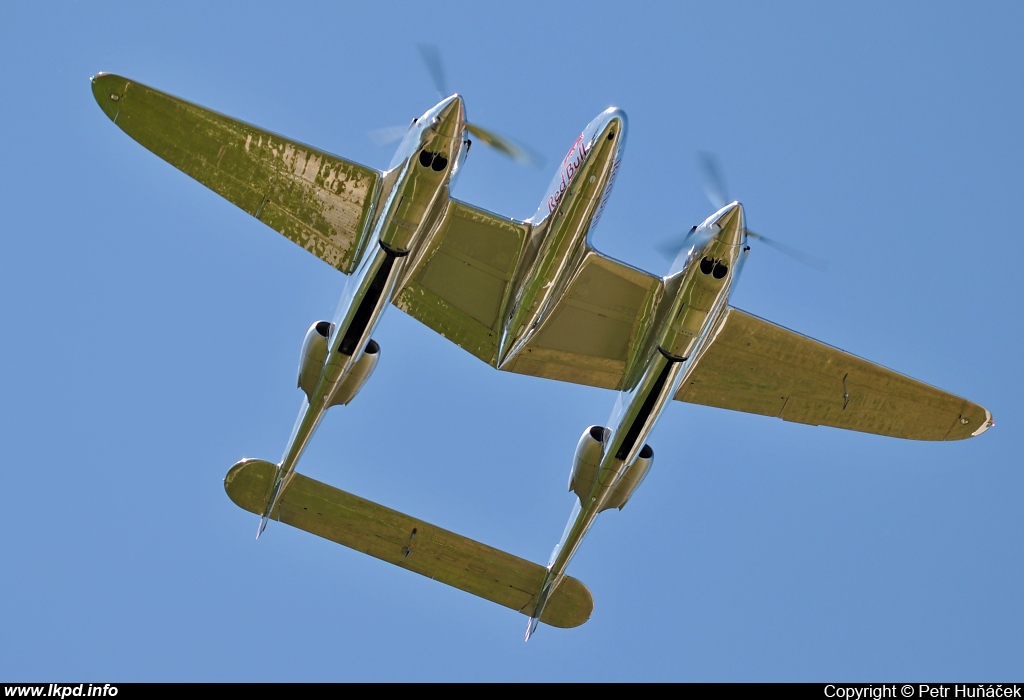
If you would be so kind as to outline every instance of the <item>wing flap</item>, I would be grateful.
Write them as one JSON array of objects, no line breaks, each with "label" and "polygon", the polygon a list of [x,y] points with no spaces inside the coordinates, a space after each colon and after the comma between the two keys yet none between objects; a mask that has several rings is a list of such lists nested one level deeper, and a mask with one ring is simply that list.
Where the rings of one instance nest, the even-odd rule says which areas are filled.
[{"label": "wing flap", "polygon": [[981,406],[732,307],[715,338],[677,394],[676,400],[783,418],[788,421],[827,426],[896,437],[921,440],[959,440],[979,434],[991,424],[991,414]]},{"label": "wing flap", "polygon": [[397,294],[394,303],[399,308],[453,342],[489,364],[495,365],[500,337],[501,312],[508,298],[509,288],[529,232],[529,224],[502,217],[453,199],[438,232],[414,275]]},{"label": "wing flap", "polygon": [[[531,616],[535,601],[546,572],[544,567],[295,473],[271,518],[287,524]],[[230,470],[225,479],[225,491],[239,507],[260,515],[274,476],[274,465],[258,460],[242,460]],[[557,627],[576,627],[589,619],[593,606],[591,594],[577,578],[565,577],[553,594],[541,618],[547,624]]]},{"label": "wing flap", "polygon": [[380,172],[285,138],[116,75],[100,74],[93,78],[93,94],[102,109],[115,124],[144,147],[334,267],[346,273],[353,268],[364,239],[380,176]]},{"label": "wing flap", "polygon": [[661,279],[589,249],[565,292],[532,338],[503,369],[518,373],[610,389],[620,389],[632,352],[650,322]]}]

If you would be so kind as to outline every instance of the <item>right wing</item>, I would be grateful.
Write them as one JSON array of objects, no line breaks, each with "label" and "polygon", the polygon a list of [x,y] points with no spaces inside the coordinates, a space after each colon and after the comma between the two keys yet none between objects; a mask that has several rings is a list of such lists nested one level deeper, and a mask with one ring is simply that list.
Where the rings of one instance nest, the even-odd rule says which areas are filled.
[{"label": "right wing", "polygon": [[[532,617],[536,597],[547,572],[544,567],[295,473],[270,517],[274,519],[520,612]],[[225,489],[232,500],[243,509],[260,515],[276,471],[276,465],[260,460],[243,460],[230,469],[225,479]],[[579,626],[589,619],[594,604],[590,592],[579,580],[567,576],[562,579],[544,610],[541,620],[547,624],[562,628]]]},{"label": "right wing", "polygon": [[381,174],[375,170],[282,137],[119,76],[100,73],[92,79],[93,94],[100,107],[116,125],[149,150],[340,271],[347,273],[353,270],[365,240]]},{"label": "right wing", "polygon": [[992,416],[985,408],[956,396],[734,308],[730,307],[711,344],[698,360],[690,377],[673,397],[677,400],[782,418],[786,420],[916,440],[959,440],[982,433],[992,424]]}]

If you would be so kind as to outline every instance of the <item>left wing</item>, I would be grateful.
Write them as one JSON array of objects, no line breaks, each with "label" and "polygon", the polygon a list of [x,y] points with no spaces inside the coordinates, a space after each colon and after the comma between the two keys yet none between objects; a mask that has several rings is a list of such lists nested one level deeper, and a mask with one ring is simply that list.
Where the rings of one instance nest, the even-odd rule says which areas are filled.
[{"label": "left wing", "polygon": [[100,73],[91,80],[94,97],[108,117],[141,145],[342,272],[352,271],[365,240],[381,174],[372,169],[285,138],[119,76]]},{"label": "left wing", "polygon": [[417,267],[414,275],[396,295],[394,302],[396,306],[438,333],[489,364],[495,365],[500,341],[501,313],[510,292],[510,285],[530,231],[528,223],[505,218],[452,198],[437,234]]},{"label": "left wing", "polygon": [[981,434],[992,424],[992,416],[985,408],[956,396],[734,308],[729,308],[709,347],[699,359],[690,376],[675,396],[676,400],[783,418],[784,420],[918,440],[958,440]]}]

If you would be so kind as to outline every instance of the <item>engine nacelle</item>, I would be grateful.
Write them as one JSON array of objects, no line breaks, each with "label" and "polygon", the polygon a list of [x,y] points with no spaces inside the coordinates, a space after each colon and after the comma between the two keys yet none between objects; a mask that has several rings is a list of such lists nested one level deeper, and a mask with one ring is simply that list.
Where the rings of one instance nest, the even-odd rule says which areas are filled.
[{"label": "engine nacelle", "polygon": [[617,508],[621,510],[642,482],[648,473],[653,462],[653,450],[649,445],[645,444],[637,457],[631,465],[629,465],[615,486],[613,491],[601,511],[611,508]]},{"label": "engine nacelle", "polygon": [[584,431],[577,445],[569,481],[569,490],[575,492],[580,499],[581,503],[590,496],[597,474],[597,469],[603,453],[604,445],[609,432],[605,427],[595,425],[588,428]]},{"label": "engine nacelle", "polygon": [[341,383],[330,406],[348,404],[356,395],[375,369],[380,356],[380,347],[373,339],[369,340],[361,357],[357,360]]},{"label": "engine nacelle", "polygon": [[319,321],[310,327],[303,342],[300,358],[297,386],[303,390],[310,401],[321,377],[328,353],[328,341],[331,330],[331,323],[326,321]]}]

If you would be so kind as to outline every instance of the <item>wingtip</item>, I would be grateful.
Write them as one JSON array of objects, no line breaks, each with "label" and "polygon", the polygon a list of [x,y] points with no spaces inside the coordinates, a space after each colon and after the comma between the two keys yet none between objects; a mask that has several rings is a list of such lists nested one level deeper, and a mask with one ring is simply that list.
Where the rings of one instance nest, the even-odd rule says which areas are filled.
[{"label": "wingtip", "polygon": [[109,73],[99,72],[90,77],[91,89],[95,100],[102,110],[113,121],[115,121],[120,110],[120,102],[126,91],[129,81],[125,78]]},{"label": "wingtip", "polygon": [[972,433],[971,432],[971,437],[976,437],[987,431],[989,429],[994,426],[995,422],[991,412],[984,408],[986,417],[979,428]]}]

